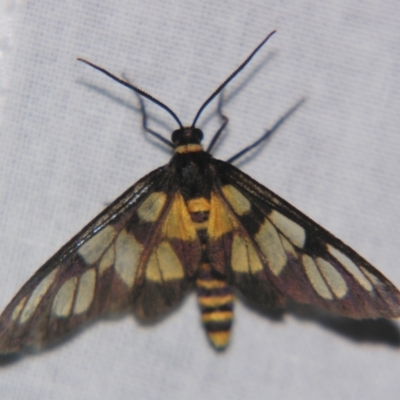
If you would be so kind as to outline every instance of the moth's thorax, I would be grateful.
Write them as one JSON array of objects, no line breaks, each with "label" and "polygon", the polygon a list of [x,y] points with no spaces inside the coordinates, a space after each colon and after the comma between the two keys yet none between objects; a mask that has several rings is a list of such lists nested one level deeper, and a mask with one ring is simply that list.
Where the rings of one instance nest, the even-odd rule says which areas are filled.
[{"label": "moth's thorax", "polygon": [[176,149],[175,153],[171,160],[170,165],[171,168],[173,185],[183,196],[186,202],[191,198],[204,197],[209,199],[214,176],[212,164],[212,158],[210,154],[204,151],[199,144],[189,144],[180,146]]}]

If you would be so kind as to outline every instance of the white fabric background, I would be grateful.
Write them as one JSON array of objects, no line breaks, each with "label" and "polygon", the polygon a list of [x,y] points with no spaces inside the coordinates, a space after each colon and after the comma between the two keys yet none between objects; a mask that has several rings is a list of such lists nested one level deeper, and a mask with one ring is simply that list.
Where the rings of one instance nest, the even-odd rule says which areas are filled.
[{"label": "white fabric background", "polygon": [[[191,122],[199,106],[219,83],[237,66],[270,30],[279,30],[244,72],[227,88],[225,109],[230,118],[229,130],[216,150],[216,156],[225,159],[259,136],[303,96],[308,100],[257,153],[238,164],[241,168],[334,233],[373,263],[399,287],[400,283],[399,249],[400,213],[400,4],[397,0],[368,2],[338,0],[334,2],[308,1],[136,1],[128,0],[100,1],[3,0],[0,4],[0,288],[0,308],[4,308],[14,294],[42,263],[109,203],[144,174],[168,161],[170,153],[143,133],[135,95],[99,73],[76,61],[77,56],[84,57],[118,74],[122,74],[169,105],[186,124]],[[0,397],[6,399],[306,399],[397,399],[400,392],[399,323],[352,324],[342,320],[330,320],[306,310],[294,308],[277,321],[237,303],[231,346],[223,354],[216,354],[207,342],[200,321],[194,293],[170,317],[150,327],[139,325],[133,318],[97,323],[58,348],[0,366]],[[173,120],[161,110],[148,104],[153,126],[168,136],[176,127]],[[200,121],[208,142],[219,121],[206,118],[215,111],[214,103]]]}]

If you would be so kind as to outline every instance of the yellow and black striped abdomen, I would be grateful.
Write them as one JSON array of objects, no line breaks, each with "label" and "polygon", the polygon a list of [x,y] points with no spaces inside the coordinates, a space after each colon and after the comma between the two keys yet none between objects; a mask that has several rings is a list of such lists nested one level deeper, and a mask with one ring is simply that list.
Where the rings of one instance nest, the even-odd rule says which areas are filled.
[{"label": "yellow and black striped abdomen", "polygon": [[208,240],[207,229],[209,220],[210,202],[205,198],[198,198],[188,201],[188,209],[202,245],[202,262],[197,275],[196,283],[199,303],[202,315],[202,321],[207,333],[209,340],[216,349],[222,350],[228,345],[233,316],[233,305],[234,297],[232,288],[222,276],[211,269],[209,262],[207,251],[207,244]]},{"label": "yellow and black striped abdomen", "polygon": [[222,350],[228,345],[233,316],[233,305],[234,297],[232,288],[225,280],[217,278],[207,263],[203,263],[200,268],[196,283],[198,294],[198,299],[202,315],[202,320],[210,341],[216,349]]}]

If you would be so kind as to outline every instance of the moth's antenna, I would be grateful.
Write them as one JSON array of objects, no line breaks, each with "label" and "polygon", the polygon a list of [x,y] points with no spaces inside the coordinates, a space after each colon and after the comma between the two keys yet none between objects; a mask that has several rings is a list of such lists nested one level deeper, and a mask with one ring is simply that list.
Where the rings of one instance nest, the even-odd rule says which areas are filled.
[{"label": "moth's antenna", "polygon": [[233,71],[229,77],[221,84],[203,104],[200,108],[195,117],[192,124],[192,128],[194,127],[198,119],[203,111],[207,106],[225,87],[241,70],[243,70],[253,57],[260,49],[269,39],[276,31],[275,30],[270,33],[267,36],[253,51],[242,63],[237,69]]},{"label": "moth's antenna", "polygon": [[177,116],[170,108],[160,101],[151,95],[139,88],[112,74],[103,68],[96,65],[86,60],[81,58],[77,58],[77,60],[82,62],[103,73],[112,79],[116,81],[126,87],[132,90],[156,104],[168,112],[175,120],[178,124],[180,128],[183,128],[183,125]]}]

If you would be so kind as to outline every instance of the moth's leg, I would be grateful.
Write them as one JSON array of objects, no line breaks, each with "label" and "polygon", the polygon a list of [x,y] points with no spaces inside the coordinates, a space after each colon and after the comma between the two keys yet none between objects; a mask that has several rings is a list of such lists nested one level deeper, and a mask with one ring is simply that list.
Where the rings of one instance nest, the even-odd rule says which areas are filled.
[{"label": "moth's leg", "polygon": [[243,149],[233,156],[225,162],[231,163],[262,143],[264,141],[273,133],[292,115],[305,101],[304,98],[299,101],[282,116],[275,124],[271,129],[266,131],[262,136],[250,145]]}]

